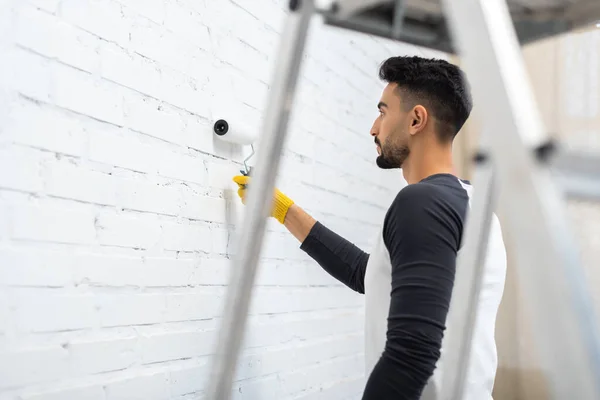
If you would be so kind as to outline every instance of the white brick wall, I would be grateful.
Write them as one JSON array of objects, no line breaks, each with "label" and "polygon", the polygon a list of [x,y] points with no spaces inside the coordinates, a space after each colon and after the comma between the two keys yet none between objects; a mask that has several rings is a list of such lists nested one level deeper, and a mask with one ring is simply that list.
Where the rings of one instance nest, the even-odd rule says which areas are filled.
[{"label": "white brick wall", "polygon": [[[213,117],[241,116],[249,129],[259,129],[286,10],[284,0],[0,0],[0,251],[0,399],[5,400],[65,400],[202,399],[235,244],[235,230],[244,212],[231,181],[248,149],[215,141],[210,130]],[[316,18],[311,32],[278,185],[309,212],[366,250],[390,201],[403,182],[398,172],[381,172],[374,164],[375,151],[368,132],[382,85],[377,79],[377,64],[390,55],[423,52],[364,35],[324,28]],[[270,221],[249,320],[249,326],[233,393],[235,399],[359,399],[363,384],[362,297],[341,286],[298,249],[298,243],[276,222]]]}]

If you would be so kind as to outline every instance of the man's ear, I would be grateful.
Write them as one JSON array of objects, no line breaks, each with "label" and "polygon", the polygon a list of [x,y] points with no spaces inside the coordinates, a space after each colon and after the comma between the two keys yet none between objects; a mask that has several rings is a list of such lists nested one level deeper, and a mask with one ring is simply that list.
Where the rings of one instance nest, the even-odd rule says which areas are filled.
[{"label": "man's ear", "polygon": [[414,135],[424,130],[428,120],[428,114],[426,108],[420,105],[416,105],[411,111],[409,115],[410,121],[409,130],[409,134]]}]

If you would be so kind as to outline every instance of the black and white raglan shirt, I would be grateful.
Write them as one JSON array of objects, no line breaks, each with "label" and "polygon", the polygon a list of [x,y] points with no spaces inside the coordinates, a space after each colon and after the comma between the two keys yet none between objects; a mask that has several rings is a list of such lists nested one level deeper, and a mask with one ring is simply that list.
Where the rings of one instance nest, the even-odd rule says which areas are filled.
[{"label": "black and white raglan shirt", "polygon": [[[403,188],[396,197],[387,212],[373,250],[368,254],[318,222],[300,247],[331,275],[355,291],[365,294],[365,344],[366,384],[362,400],[435,400],[440,398],[440,388],[444,369],[454,367],[444,365],[443,336],[453,328],[446,323],[454,283],[457,255],[461,248],[461,239],[465,225],[465,216],[470,204],[472,188],[469,182],[461,180],[450,174],[436,174]],[[494,336],[496,317],[504,286],[506,269],[506,256],[498,218],[494,215],[489,239],[484,280],[478,306],[478,317],[474,332],[470,367],[466,378],[465,400],[491,400],[497,365],[497,354]]]}]

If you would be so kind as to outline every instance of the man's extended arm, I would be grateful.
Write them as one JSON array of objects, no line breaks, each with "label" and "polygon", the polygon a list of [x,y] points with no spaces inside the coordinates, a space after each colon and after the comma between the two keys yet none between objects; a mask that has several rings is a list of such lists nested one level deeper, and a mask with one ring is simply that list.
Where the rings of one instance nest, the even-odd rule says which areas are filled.
[{"label": "man's extended arm", "polygon": [[[327,228],[312,217],[279,190],[275,188],[274,203],[272,216],[285,226],[301,244],[301,249],[317,262],[325,271],[352,289],[360,293],[364,293],[364,276],[369,255],[348,241]],[[244,202],[246,187],[250,181],[250,176],[237,176],[233,179],[239,186],[238,194]]]},{"label": "man's extended arm", "polygon": [[297,205],[292,205],[288,211],[284,223],[287,228],[301,243],[301,249],[317,262],[320,266],[332,276],[352,289],[360,293],[364,293],[364,278],[369,255],[350,242],[329,229],[316,220]]},{"label": "man's extended arm", "polygon": [[400,192],[387,214],[384,224],[384,241],[390,255],[392,274],[391,294],[386,345],[383,353],[368,379],[362,400],[417,400],[433,373],[440,354],[442,339],[454,281],[457,251],[460,239],[461,220],[454,210],[441,200],[437,188],[427,185],[409,185]]},{"label": "man's extended arm", "polygon": [[288,210],[284,220],[284,225],[288,230],[300,243],[304,242],[317,222],[314,218],[297,205],[293,204]]}]

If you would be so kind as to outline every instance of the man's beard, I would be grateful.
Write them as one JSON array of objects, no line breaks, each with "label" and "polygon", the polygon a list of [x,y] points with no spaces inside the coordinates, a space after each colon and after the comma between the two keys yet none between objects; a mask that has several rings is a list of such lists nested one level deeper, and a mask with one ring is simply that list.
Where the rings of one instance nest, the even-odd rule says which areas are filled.
[{"label": "man's beard", "polygon": [[377,166],[383,169],[394,169],[401,168],[403,163],[407,158],[410,152],[409,148],[405,145],[389,146],[389,145],[384,148],[376,137],[374,141],[378,144],[381,151],[381,154],[377,157],[376,162]]}]

